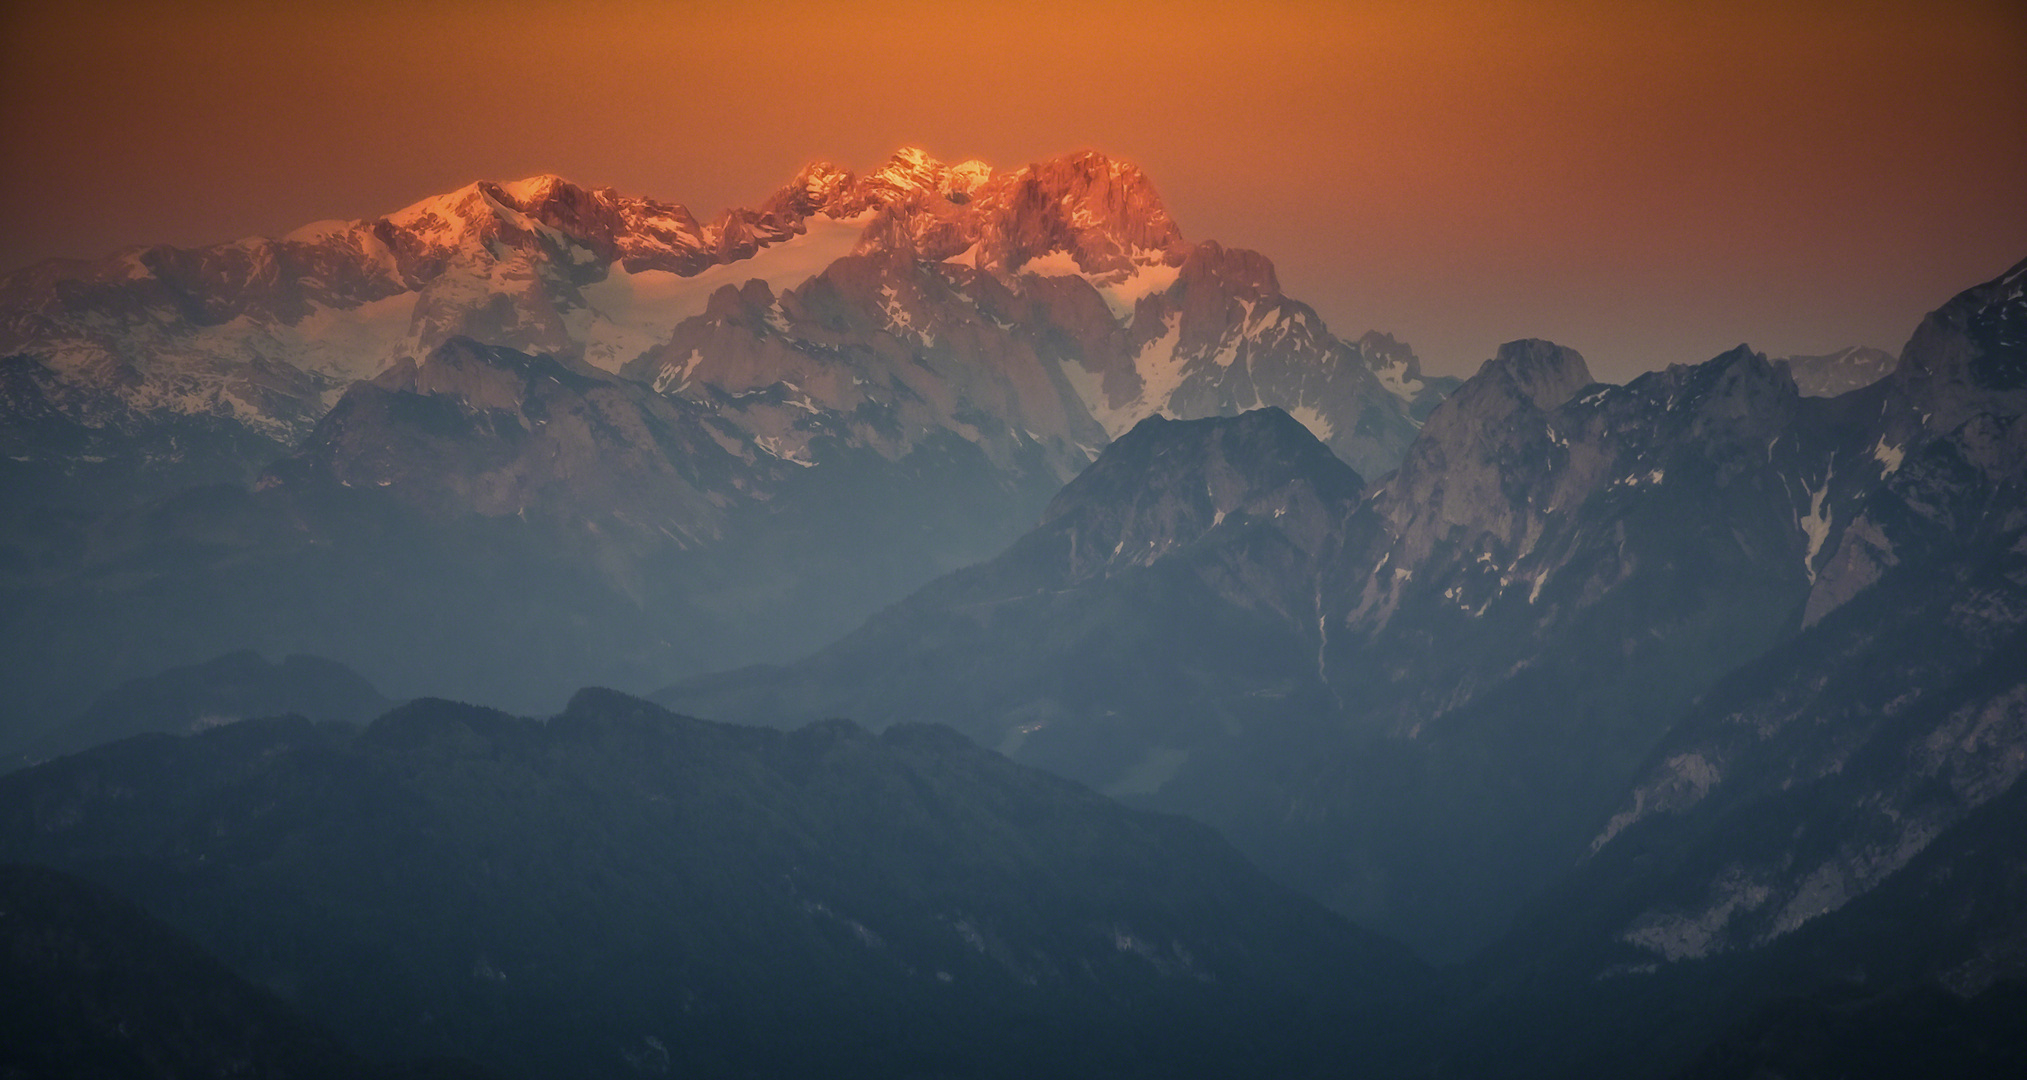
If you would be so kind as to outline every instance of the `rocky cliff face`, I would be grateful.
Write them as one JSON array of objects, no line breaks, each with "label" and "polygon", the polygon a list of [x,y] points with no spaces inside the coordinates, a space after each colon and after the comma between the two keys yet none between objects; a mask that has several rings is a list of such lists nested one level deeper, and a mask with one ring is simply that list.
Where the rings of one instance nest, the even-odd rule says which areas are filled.
[{"label": "rocky cliff face", "polygon": [[[1924,320],[1894,374],[1875,388],[1874,421],[1842,459],[1870,465],[1866,483],[1826,517],[1801,637],[1731,678],[1674,729],[1593,844],[1602,854],[1626,843],[1666,853],[1675,873],[1646,880],[1617,913],[1619,937],[1667,962],[1766,944],[1872,890],[1979,806],[2012,787],[2027,765],[2027,690],[2016,662],[2027,642],[2027,447],[2014,435],[2027,402],[2013,371],[2021,366],[2024,265],[1992,283],[1967,291]],[[1718,818],[1769,837],[1796,831],[1797,842],[1742,849],[1712,829]],[[1832,822],[1806,817],[1811,807],[1844,807]]]},{"label": "rocky cliff face", "polygon": [[[1708,362],[1645,375],[1624,387],[1592,386],[1580,356],[1544,342],[1511,343],[1434,413],[1403,465],[1373,501],[1385,529],[1359,563],[1347,563],[1341,643],[1345,666],[1386,683],[1447,686],[1443,696],[1406,705],[1402,725],[1422,723],[1471,700],[1479,687],[1503,681],[1582,626],[1608,636],[1640,624],[1649,641],[1669,623],[1685,630],[1733,600],[1778,622],[1799,599],[1809,574],[1802,473],[1812,465],[1798,449],[1783,453],[1777,443],[1806,427],[1792,383],[1760,356],[1740,348]],[[1592,643],[1623,660],[1646,647],[1628,637]],[[1408,678],[1433,664],[1449,668],[1442,678]],[[1450,643],[1439,659],[1425,650],[1438,636]]]},{"label": "rocky cliff face", "polygon": [[2027,767],[2027,682],[2016,668],[2027,632],[2027,546],[2017,545],[1972,561],[1890,577],[1793,643],[1732,677],[1672,730],[1629,795],[1592,843],[1601,850],[1618,841],[1662,855],[1668,868],[1641,882],[1605,930],[1647,954],[1647,962],[1672,962],[1765,945],[1873,890],[1978,806],[2010,788]]},{"label": "rocky cliff face", "polygon": [[[1723,770],[1724,751],[1657,751],[1725,673],[1758,661],[1794,683],[1715,727],[1765,736],[1823,693],[1885,696],[1831,707],[1884,717],[1956,684],[2012,639],[2022,611],[1997,563],[2020,534],[2023,450],[2011,438],[2022,403],[2004,374],[2018,335],[2006,329],[2018,303],[2017,271],[1955,299],[1922,324],[1892,378],[1833,400],[1802,397],[1784,369],[1742,348],[1698,366],[1668,368],[1619,387],[1576,388],[1585,377],[1541,347],[1512,347],[1434,411],[1402,467],[1370,500],[1383,525],[1361,564],[1349,565],[1342,626],[1332,629],[1328,670],[1350,721],[1414,743],[1432,820],[1476,821],[1470,828],[1423,838],[1460,851],[1504,832],[1507,841],[1477,848],[1484,868],[1525,847],[1579,859],[1574,839],[1611,815],[1620,828],[1672,794],[1701,794]],[[1788,850],[1756,874],[1736,865],[1708,884],[1713,899],[1626,929],[1678,949],[1677,932],[1704,948],[1735,906],[1762,912],[1761,935],[1864,890],[1977,800],[1961,794],[1942,818],[1895,802],[1902,794],[1840,794],[1905,822],[1882,832],[1858,827],[1835,842],[1852,856],[1819,874]],[[2006,747],[2011,688],[1996,683],[1940,709],[1920,734],[1850,731],[1831,739],[1816,725],[1792,736],[1835,759],[1866,754],[1898,790],[1930,790],[1946,774],[1987,795],[2011,782],[2002,769],[1948,763],[1940,746]],[[1357,793],[1377,782],[1354,753],[1339,763],[1331,818],[1358,821],[1386,803]],[[1839,615],[1898,572],[1924,600],[1897,615]],[[1335,850],[1369,874],[1419,858],[1374,835]],[[1757,661],[1803,630],[1837,618],[1850,640],[1812,652]],[[1485,770],[1475,755],[1510,738],[1509,761]],[[1659,769],[1628,804],[1612,808],[1642,767]],[[1457,793],[1457,785],[1515,790],[1514,801]],[[1589,809],[1565,814],[1518,809],[1536,802]],[[1793,763],[1760,774],[1794,784]],[[1343,893],[1347,906],[1380,901],[1354,889]]]},{"label": "rocky cliff face", "polygon": [[1060,543],[1064,585],[1155,563],[1201,541],[1228,520],[1269,523],[1312,558],[1320,558],[1333,539],[1329,533],[1359,501],[1363,480],[1325,453],[1280,410],[1258,410],[1227,421],[1167,422],[1155,417],[1143,421],[1108,454],[1063,490],[1044,513],[1035,534]]},{"label": "rocky cliff face", "polygon": [[[1014,473],[1023,455],[1043,457],[1051,479],[1060,483],[1081,469],[1106,437],[1071,393],[1053,353],[1060,333],[1049,324],[1052,296],[1021,297],[981,271],[877,255],[843,257],[808,282],[777,295],[762,281],[717,293],[703,315],[679,325],[669,342],[626,370],[673,399],[705,407],[734,422],[781,460],[817,467],[832,450],[868,449],[892,461],[903,457],[927,438],[952,435],[978,446],[1001,468]],[[1096,296],[1071,294],[1065,320],[1076,323],[1075,300],[1098,309]]]}]

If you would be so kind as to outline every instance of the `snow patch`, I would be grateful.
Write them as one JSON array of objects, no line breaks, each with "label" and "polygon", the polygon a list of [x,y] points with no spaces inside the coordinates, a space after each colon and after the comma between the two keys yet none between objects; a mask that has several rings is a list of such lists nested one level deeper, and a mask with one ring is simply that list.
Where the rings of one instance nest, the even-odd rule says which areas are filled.
[{"label": "snow patch", "polygon": [[505,182],[499,185],[502,190],[513,198],[515,202],[523,204],[538,201],[548,195],[557,187],[567,183],[562,178],[553,174],[539,174],[519,180]]},{"label": "snow patch", "polygon": [[1904,447],[1891,447],[1886,444],[1885,436],[1881,435],[1870,455],[1883,466],[1884,475],[1889,476],[1898,471],[1904,459]]},{"label": "snow patch", "polygon": [[1048,277],[1083,276],[1083,271],[1071,253],[1061,250],[1056,250],[1028,260],[1020,266],[1020,273]]},{"label": "snow patch", "polygon": [[284,235],[282,239],[289,242],[314,243],[347,231],[353,227],[354,222],[336,219],[326,219],[304,225]]},{"label": "snow patch", "polygon": [[759,436],[754,439],[755,444],[763,451],[776,458],[805,468],[814,467],[817,463],[804,456],[800,456],[803,452],[801,448],[785,447],[781,438],[770,436]]},{"label": "snow patch", "polygon": [[1179,313],[1171,315],[1164,320],[1164,333],[1142,347],[1135,357],[1134,366],[1141,379],[1142,389],[1139,400],[1145,411],[1149,413],[1162,411],[1183,382],[1183,371],[1186,361],[1178,352],[1181,334],[1181,317]]},{"label": "snow patch", "polygon": [[1135,357],[1135,367],[1141,382],[1141,391],[1135,399],[1117,407],[1110,403],[1104,390],[1102,373],[1088,371],[1075,360],[1066,359],[1060,362],[1060,370],[1092,416],[1114,440],[1149,415],[1162,413],[1170,397],[1182,383],[1184,360],[1175,354],[1181,331],[1179,314],[1173,314],[1166,319],[1164,335],[1146,343]]},{"label": "snow patch", "polygon": [[1811,506],[1809,514],[1798,518],[1797,525],[1809,539],[1804,561],[1804,568],[1811,583],[1815,582],[1817,576],[1816,561],[1830,530],[1831,516],[1826,504],[1826,498],[1834,472],[1834,466],[1827,471],[1821,488],[1809,488],[1811,496]]},{"label": "snow patch", "polygon": [[[1177,279],[1181,267],[1166,264],[1162,251],[1141,249],[1132,253],[1132,270],[1094,274],[1086,273],[1069,251],[1055,250],[1029,260],[1021,266],[1020,273],[1049,277],[1081,276],[1096,289],[1104,300],[1115,322],[1124,322],[1130,318],[1139,300],[1148,295],[1166,291]],[[947,261],[976,266],[976,244],[969,250]]]},{"label": "snow patch", "polygon": [[690,374],[701,360],[701,351],[694,348],[681,364],[664,364],[652,385],[656,393],[669,393],[672,385],[677,393],[688,385]]},{"label": "snow patch", "polygon": [[1295,405],[1286,409],[1290,416],[1307,428],[1319,441],[1328,442],[1333,432],[1333,425],[1318,409],[1309,405]]},{"label": "snow patch", "polygon": [[[370,378],[411,347],[409,335],[419,294],[408,291],[346,309],[314,305],[311,313],[283,332],[294,339],[294,348],[284,347],[281,358],[302,369],[353,380]],[[230,348],[226,342],[220,342],[220,348]],[[198,336],[208,336],[209,327]]]},{"label": "snow patch", "polygon": [[1149,295],[1164,292],[1174,284],[1181,268],[1155,261],[1148,263],[1137,262],[1132,272],[1123,276],[1103,275],[1090,278],[1091,283],[1105,301],[1115,321],[1124,321],[1130,317],[1141,299]]}]

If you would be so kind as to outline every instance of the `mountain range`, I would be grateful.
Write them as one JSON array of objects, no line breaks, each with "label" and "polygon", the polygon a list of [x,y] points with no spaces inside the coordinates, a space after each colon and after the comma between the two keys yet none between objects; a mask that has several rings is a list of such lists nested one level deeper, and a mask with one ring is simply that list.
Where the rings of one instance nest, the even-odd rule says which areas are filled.
[{"label": "mountain range", "polygon": [[[77,876],[0,879],[44,917],[55,894],[100,922],[37,925],[18,940],[80,942],[36,978],[91,981],[93,940],[128,940],[203,983],[219,1011],[150,1014],[147,1036],[200,1020],[228,1042],[256,1016],[277,1062],[312,1046],[374,1064],[465,1059],[502,1076],[666,1074],[1616,1076],[2011,1074],[2027,1056],[2027,864],[2020,846],[2027,734],[2027,262],[1942,304],[1900,350],[1771,358],[1747,346],[1607,385],[1575,350],[1542,339],[1507,342],[1469,380],[1434,378],[1391,336],[1335,337],[1256,252],[1185,239],[1138,168],[1088,152],[1003,171],[905,150],[867,176],[814,163],[758,206],[701,223],[683,207],[547,178],[473,185],[370,221],[317,223],[284,238],[38,266],[0,279],[0,748],[22,767],[0,778],[0,856]],[[63,1031],[140,1000],[95,983]]]},{"label": "mountain range", "polygon": [[[9,603],[10,711],[46,726],[117,683],[249,646],[331,656],[400,693],[446,693],[541,710],[587,680],[649,688],[675,674],[792,656],[822,644],[936,574],[987,558],[1030,525],[1052,494],[1112,438],[1146,415],[1217,416],[1273,404],[1300,417],[1338,453],[1369,471],[1391,466],[1452,380],[1424,376],[1411,349],[1380,333],[1343,341],[1281,287],[1264,255],[1183,238],[1144,173],[1088,151],[1003,172],[906,150],[866,176],[814,163],[759,205],[701,225],[682,207],[545,177],[473,185],[374,220],[318,223],[285,236],[195,249],[145,248],[96,262],[49,262],[0,278],[0,497],[10,509],[0,551]],[[558,653],[519,611],[583,632]],[[359,611],[359,592],[418,596],[416,609]]]},{"label": "mountain range", "polygon": [[[698,677],[661,692],[659,701],[705,715],[786,724],[839,713],[875,723],[945,717],[986,745],[1125,797],[1214,821],[1274,872],[1431,955],[1460,959],[1490,942],[1527,899],[1635,820],[1689,805],[1720,782],[1741,737],[1736,713],[1709,704],[1723,687],[1748,685],[1774,717],[1817,693],[1856,694],[1876,711],[1886,690],[1936,692],[1987,662],[2014,667],[2022,612],[2007,562],[2024,526],[2015,333],[2023,274],[2019,268],[1925,319],[1890,378],[1837,398],[1802,397],[1785,368],[1745,348],[1613,386],[1594,383],[1580,355],[1542,341],[1513,342],[1433,411],[1399,468],[1370,485],[1283,413],[1189,422],[1142,421],[1056,498],[1038,528],[995,559],[931,585],[800,664]],[[1949,722],[1965,754],[2022,753],[2005,684]],[[1797,905],[1841,902],[1900,863],[1941,826],[1900,823],[1900,852],[1845,886],[1811,887]],[[2011,783],[2012,767],[1982,766],[1944,822]],[[1832,773],[1846,755],[1813,732],[1799,737]],[[1780,691],[1751,681],[1754,672],[1826,691]],[[1672,931],[1652,931],[1654,950],[1673,960]],[[1869,615],[1839,613],[1862,597]]]},{"label": "mountain range", "polygon": [[[286,451],[305,438],[350,386],[460,337],[647,377],[659,390],[714,405],[773,457],[810,463],[809,440],[827,435],[896,455],[931,431],[953,431],[1001,456],[1016,445],[1040,443],[1057,469],[1073,473],[1106,438],[1148,414],[1205,415],[1268,403],[1296,410],[1343,455],[1365,468],[1390,461],[1413,433],[1412,414],[1447,388],[1422,376],[1413,354],[1380,334],[1350,344],[1332,337],[1311,309],[1285,296],[1264,256],[1185,239],[1138,168],[1090,151],[999,173],[976,161],[949,167],[912,148],[863,178],[826,163],[812,163],[754,209],[732,209],[702,227],[684,207],[540,176],[509,183],[480,182],[373,220],[313,223],[286,236],[194,249],[142,248],[96,262],[51,261],[0,278],[0,353],[9,356],[9,425],[59,427],[93,452],[225,432]],[[200,443],[138,460],[146,469],[239,475],[249,463]],[[93,457],[16,437],[16,463],[76,471]]]}]

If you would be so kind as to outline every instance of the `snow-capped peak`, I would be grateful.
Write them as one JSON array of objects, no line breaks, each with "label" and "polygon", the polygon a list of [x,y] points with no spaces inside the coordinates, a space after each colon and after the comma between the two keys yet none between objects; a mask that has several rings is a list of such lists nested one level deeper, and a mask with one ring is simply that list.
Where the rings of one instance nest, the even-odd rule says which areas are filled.
[{"label": "snow-capped peak", "polygon": [[922,191],[940,191],[949,170],[942,163],[919,148],[903,146],[889,161],[867,177],[867,185],[899,197]]},{"label": "snow-capped peak", "polygon": [[498,185],[516,205],[523,208],[548,198],[559,188],[575,186],[556,174],[545,173],[528,177],[521,180],[508,182]]},{"label": "snow-capped peak", "polygon": [[939,161],[919,147],[903,146],[895,152],[886,168],[901,168],[919,171],[932,171],[944,168]]},{"label": "snow-capped peak", "polygon": [[468,209],[486,198],[481,190],[481,182],[472,182],[447,193],[424,198],[386,216],[388,222],[399,229],[435,232],[447,227],[450,223],[469,219]]},{"label": "snow-capped peak", "polygon": [[[856,180],[853,173],[828,161],[814,161],[804,166],[791,181],[786,190],[799,198],[800,202],[810,207],[831,211]],[[832,212],[833,217],[841,215]]]},{"label": "snow-capped peak", "polygon": [[993,172],[991,165],[976,159],[971,159],[949,168],[944,186],[947,192],[969,194],[991,179]]},{"label": "snow-capped peak", "polygon": [[291,231],[281,238],[286,241],[301,243],[313,243],[334,235],[342,233],[352,228],[357,222],[340,219],[325,219],[306,224]]}]

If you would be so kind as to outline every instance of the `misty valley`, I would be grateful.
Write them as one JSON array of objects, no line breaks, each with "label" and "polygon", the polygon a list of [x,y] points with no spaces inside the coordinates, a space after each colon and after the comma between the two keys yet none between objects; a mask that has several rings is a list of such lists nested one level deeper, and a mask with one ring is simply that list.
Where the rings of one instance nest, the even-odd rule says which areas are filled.
[{"label": "misty valley", "polygon": [[39,263],[0,278],[0,1077],[547,1077],[1842,1077],[2027,1075],[2027,262],[1943,297],[1901,347],[1773,358],[1746,345],[1611,384],[1560,343],[1508,341],[1467,379],[1433,374],[1388,332],[1339,337],[1258,252],[1187,238],[1140,167],[1090,150],[1006,170],[905,149],[868,174],[814,162],[760,203],[701,221],[684,206],[547,176],[473,184],[377,218],[316,223],[282,237]]}]

